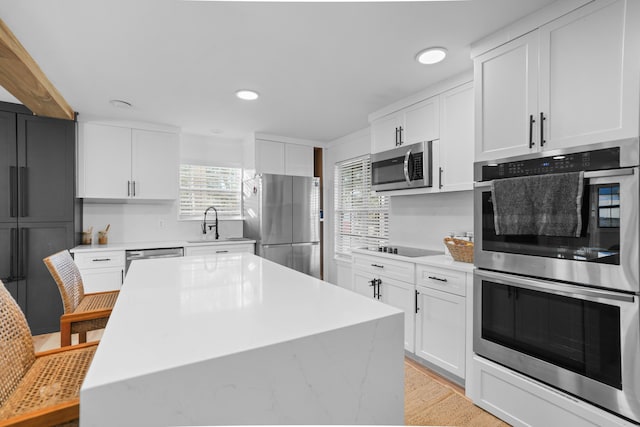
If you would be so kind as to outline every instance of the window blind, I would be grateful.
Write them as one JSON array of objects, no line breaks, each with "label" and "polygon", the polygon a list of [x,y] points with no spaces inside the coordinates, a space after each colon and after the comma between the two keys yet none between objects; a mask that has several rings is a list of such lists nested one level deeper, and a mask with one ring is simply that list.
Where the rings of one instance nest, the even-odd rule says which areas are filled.
[{"label": "window blind", "polygon": [[369,155],[336,163],[334,184],[335,228],[335,255],[339,258],[350,257],[352,248],[384,245],[388,240],[389,204],[389,197],[377,195],[371,191],[371,177],[370,160]]},{"label": "window blind", "polygon": [[242,175],[242,170],[237,168],[220,167],[180,164],[180,190],[179,219],[201,219],[206,208],[213,206],[217,209],[219,218],[230,219],[240,219],[242,215],[241,197]]}]

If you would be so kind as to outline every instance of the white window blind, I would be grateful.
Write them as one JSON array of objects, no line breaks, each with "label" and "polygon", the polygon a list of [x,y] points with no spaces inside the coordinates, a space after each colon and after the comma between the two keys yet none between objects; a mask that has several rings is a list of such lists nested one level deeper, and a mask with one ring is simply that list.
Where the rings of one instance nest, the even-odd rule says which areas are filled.
[{"label": "white window blind", "polygon": [[180,164],[180,196],[179,219],[202,219],[203,214],[209,206],[213,206],[217,209],[219,218],[230,219],[239,219],[242,215],[241,197],[242,175],[242,170],[238,168],[218,167]]},{"label": "white window blind", "polygon": [[377,195],[371,191],[371,179],[370,160],[369,155],[337,163],[335,167],[334,193],[335,219],[335,257],[350,257],[352,248],[383,245],[388,241],[389,197]]}]

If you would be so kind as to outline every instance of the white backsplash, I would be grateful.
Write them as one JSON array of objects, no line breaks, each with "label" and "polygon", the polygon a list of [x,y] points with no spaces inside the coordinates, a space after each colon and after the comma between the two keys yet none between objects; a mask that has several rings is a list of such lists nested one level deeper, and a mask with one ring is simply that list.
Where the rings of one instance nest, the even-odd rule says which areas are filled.
[{"label": "white backsplash", "polygon": [[[87,231],[93,225],[93,240],[97,242],[97,231],[105,228],[107,224],[111,224],[108,237],[110,243],[120,243],[177,240],[194,240],[202,238],[201,221],[177,221],[177,202],[151,203],[85,203],[83,209],[83,228]],[[243,232],[243,224],[241,220],[224,220],[219,222],[219,236],[224,237],[241,237]],[[214,219],[208,215],[208,221]]]},{"label": "white backsplash", "polygon": [[390,244],[395,245],[416,247],[444,251],[443,239],[448,231],[456,232],[473,231],[473,191],[464,191],[447,193],[403,196],[392,196],[390,206],[390,218],[389,222]]}]

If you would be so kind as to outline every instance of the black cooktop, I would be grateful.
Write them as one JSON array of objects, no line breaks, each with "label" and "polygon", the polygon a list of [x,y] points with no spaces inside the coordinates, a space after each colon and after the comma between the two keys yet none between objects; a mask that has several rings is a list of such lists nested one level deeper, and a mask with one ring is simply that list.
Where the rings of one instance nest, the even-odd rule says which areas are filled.
[{"label": "black cooktop", "polygon": [[397,255],[408,257],[418,257],[436,255],[442,255],[443,251],[430,250],[418,248],[399,246],[393,246],[371,247],[364,248],[364,249],[375,252],[392,254]]}]

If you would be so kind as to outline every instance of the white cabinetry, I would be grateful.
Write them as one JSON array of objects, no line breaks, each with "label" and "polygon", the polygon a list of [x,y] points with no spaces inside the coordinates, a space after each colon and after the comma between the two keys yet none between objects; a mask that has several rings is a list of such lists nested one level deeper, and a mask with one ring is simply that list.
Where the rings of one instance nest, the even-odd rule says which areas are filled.
[{"label": "white cabinetry", "polygon": [[431,141],[439,138],[439,122],[438,97],[436,96],[417,103],[413,105],[375,120],[371,124],[372,153],[388,150],[404,144],[410,144],[425,141]]},{"label": "white cabinetry", "polygon": [[254,243],[238,243],[236,244],[214,244],[206,245],[202,244],[198,245],[185,247],[185,256],[198,255],[223,254],[224,253],[242,253],[244,252],[253,254],[255,252]]},{"label": "white cabinetry", "polygon": [[469,190],[473,189],[474,133],[474,98],[473,83],[469,82],[440,94],[440,140],[438,144],[439,152],[438,157],[439,163],[437,167],[438,179],[437,183],[439,191],[443,192],[450,191]]},{"label": "white cabinetry", "polygon": [[261,139],[255,139],[254,146],[255,157],[249,160],[254,163],[256,173],[264,173],[285,175],[314,176],[314,151],[313,146],[309,145],[298,144]]},{"label": "white cabinetry", "polygon": [[413,143],[423,141],[433,141],[432,156],[432,188],[424,188],[392,191],[385,194],[412,194],[471,190],[473,186],[474,134],[474,97],[473,82],[469,81],[458,81],[437,95],[414,104],[401,110],[376,119],[371,123],[372,143],[372,153],[395,148],[394,135],[404,143]]},{"label": "white cabinetry", "polygon": [[465,379],[466,339],[466,274],[462,272],[428,266],[418,265],[416,271],[416,279],[417,301],[415,354],[420,357],[461,378]]},{"label": "white cabinetry", "polygon": [[129,128],[90,123],[82,123],[80,127],[79,150],[78,197],[106,199],[173,199],[177,198],[178,164],[179,153],[177,135],[172,133]]},{"label": "white cabinetry", "polygon": [[415,265],[412,263],[359,254],[354,254],[352,264],[352,282],[354,291],[368,297],[376,299],[404,311],[405,315],[405,350],[414,352],[415,298],[415,287],[413,280]]},{"label": "white cabinetry", "polygon": [[119,290],[124,280],[125,270],[125,255],[124,251],[82,251],[74,254],[74,260],[80,271],[83,281],[85,293],[89,293]]},{"label": "white cabinetry", "polygon": [[474,63],[476,102],[476,160],[490,160],[542,150],[549,150],[637,136],[640,128],[640,57],[634,53],[640,49],[640,28],[635,24],[640,18],[640,6],[636,1],[616,0],[597,0],[542,26],[536,30],[476,57]]}]

